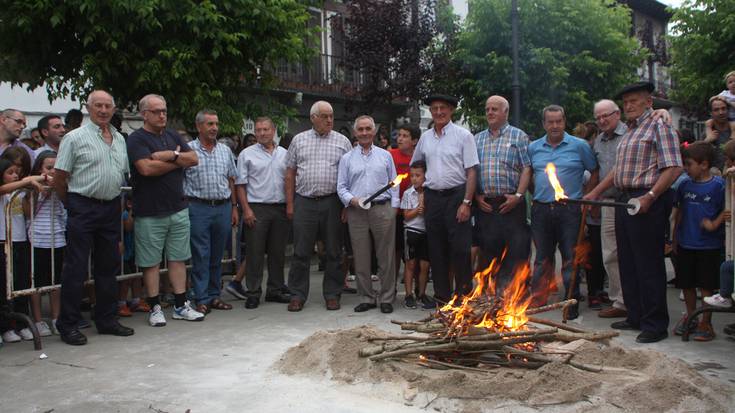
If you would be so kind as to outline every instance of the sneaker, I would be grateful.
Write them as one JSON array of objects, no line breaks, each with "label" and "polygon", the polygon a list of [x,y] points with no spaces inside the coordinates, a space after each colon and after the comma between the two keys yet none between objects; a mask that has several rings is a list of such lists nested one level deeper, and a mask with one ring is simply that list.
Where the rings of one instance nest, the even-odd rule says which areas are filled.
[{"label": "sneaker", "polygon": [[156,304],[149,313],[149,324],[153,327],[158,327],[165,326],[166,322],[165,317],[160,305]]},{"label": "sneaker", "polygon": [[[680,336],[684,334],[686,328],[684,324],[687,319],[687,317],[685,313],[682,318],[678,321],[674,329],[674,334]],[[696,323],[691,327],[689,329],[689,334],[693,333],[696,329],[697,324]]]},{"label": "sneaker", "polygon": [[431,310],[436,309],[436,302],[431,298],[425,295],[422,295],[419,299],[420,303],[421,302],[423,310],[424,309]]},{"label": "sneaker", "polygon": [[248,298],[241,282],[234,281],[230,281],[225,288],[226,291],[235,297],[239,299],[244,300]]},{"label": "sneaker", "polygon": [[692,338],[693,340],[702,342],[711,341],[715,338],[715,333],[711,324],[701,324],[697,326],[697,328],[692,334]]},{"label": "sneaker", "polygon": [[8,343],[14,343],[19,342],[22,340],[20,336],[13,330],[8,330],[2,334],[2,338],[3,342]]},{"label": "sneaker", "polygon": [[707,304],[714,307],[725,308],[729,308],[733,306],[733,301],[729,298],[723,297],[719,294],[714,294],[714,296],[704,297],[703,301]]},{"label": "sneaker", "polygon": [[151,311],[151,307],[150,306],[146,301],[142,300],[141,300],[136,304],[134,304],[131,308],[133,312],[142,312],[147,313]]},{"label": "sneaker", "polygon": [[123,303],[118,305],[117,315],[120,317],[130,317],[132,316],[132,312],[128,306],[127,303]]},{"label": "sneaker", "polygon": [[186,301],[183,307],[174,307],[173,319],[191,321],[201,321],[205,319],[205,315],[195,310],[190,306],[190,302]]},{"label": "sneaker", "polygon": [[31,331],[28,327],[21,329],[18,333],[20,336],[24,341],[29,341],[34,339],[33,335]]},{"label": "sneaker", "polygon": [[407,308],[411,309],[415,309],[417,308],[417,304],[414,296],[412,295],[407,295],[405,298],[404,302],[404,306]]},{"label": "sneaker", "polygon": [[54,335],[58,335],[60,334],[56,325],[57,321],[57,319],[53,319],[50,326],[51,330]]},{"label": "sneaker", "polygon": [[43,321],[40,321],[35,323],[35,324],[40,336],[43,337],[51,336],[52,332],[50,328],[47,323]]},{"label": "sneaker", "polygon": [[346,280],[349,282],[355,281],[356,279],[356,275],[354,274],[349,274],[348,276],[347,274]]},{"label": "sneaker", "polygon": [[374,274],[371,275],[371,280],[374,281],[379,281],[379,279],[378,275]]}]

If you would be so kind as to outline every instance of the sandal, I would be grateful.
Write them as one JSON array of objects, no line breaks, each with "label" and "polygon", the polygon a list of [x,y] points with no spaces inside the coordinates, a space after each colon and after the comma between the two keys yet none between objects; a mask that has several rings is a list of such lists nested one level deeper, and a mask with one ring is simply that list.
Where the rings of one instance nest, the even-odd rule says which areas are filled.
[{"label": "sandal", "polygon": [[233,306],[225,302],[218,298],[210,302],[210,307],[214,309],[223,310],[230,310],[234,307]]},{"label": "sandal", "polygon": [[711,325],[702,325],[700,324],[692,335],[693,340],[702,342],[711,341],[715,338],[715,333]]},{"label": "sandal", "polygon": [[207,313],[208,315],[211,311],[210,307],[206,304],[200,304],[196,306],[196,311],[206,315]]}]

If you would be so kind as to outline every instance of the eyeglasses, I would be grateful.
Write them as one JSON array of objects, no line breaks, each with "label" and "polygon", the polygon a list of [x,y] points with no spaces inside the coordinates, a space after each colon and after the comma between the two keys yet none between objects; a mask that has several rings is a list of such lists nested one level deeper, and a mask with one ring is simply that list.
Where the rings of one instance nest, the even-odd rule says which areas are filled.
[{"label": "eyeglasses", "polygon": [[615,110],[608,113],[602,114],[598,116],[594,116],[596,117],[594,119],[598,122],[599,122],[609,117],[618,112],[618,110]]},{"label": "eyeglasses", "polygon": [[8,117],[8,119],[10,119],[14,121],[19,125],[23,126],[24,127],[27,125],[25,119],[21,118],[14,118]]}]

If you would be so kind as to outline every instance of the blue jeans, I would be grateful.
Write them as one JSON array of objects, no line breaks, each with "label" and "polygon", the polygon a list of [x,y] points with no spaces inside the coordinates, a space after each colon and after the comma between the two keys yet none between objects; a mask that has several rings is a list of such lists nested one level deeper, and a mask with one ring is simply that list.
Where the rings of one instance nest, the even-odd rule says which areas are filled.
[{"label": "blue jeans", "polygon": [[732,295],[734,287],[735,267],[733,260],[727,260],[721,264],[720,269],[720,286],[719,293],[722,297],[727,298],[731,298],[730,296]]},{"label": "blue jeans", "polygon": [[230,202],[215,206],[211,206],[200,202],[192,201],[189,206],[190,226],[191,224],[192,281],[196,302],[200,304],[208,304],[220,295],[221,273],[221,263],[227,238],[230,234],[231,224],[231,207]]},{"label": "blue jeans", "polygon": [[[565,297],[569,297],[569,292],[572,275],[576,244],[581,218],[581,210],[579,205],[570,204],[564,205],[555,203],[547,204],[534,202],[532,208],[531,232],[536,252],[531,288],[535,304],[542,304],[546,303],[549,291],[548,287],[554,279],[555,263],[555,253],[558,245],[562,258],[562,276],[565,289]],[[580,298],[579,283],[579,277],[576,277],[572,298]]]}]

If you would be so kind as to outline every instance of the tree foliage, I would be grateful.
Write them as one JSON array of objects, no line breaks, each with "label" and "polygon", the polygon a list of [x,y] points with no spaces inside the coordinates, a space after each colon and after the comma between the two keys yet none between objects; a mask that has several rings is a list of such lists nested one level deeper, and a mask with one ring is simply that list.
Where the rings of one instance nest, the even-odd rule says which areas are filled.
[{"label": "tree foliage", "polygon": [[344,25],[340,28],[343,34],[347,68],[359,71],[362,77],[362,86],[360,90],[359,98],[370,105],[390,102],[397,98],[403,98],[409,101],[417,100],[426,94],[426,86],[432,74],[431,57],[428,53],[437,34],[437,27],[434,12],[436,0],[353,0],[346,3],[346,8]]},{"label": "tree foliage", "polygon": [[672,71],[676,83],[675,98],[697,112],[703,111],[707,105],[708,98],[725,89],[723,75],[735,69],[735,3],[731,0],[696,0],[688,1],[675,11],[672,21]]},{"label": "tree foliage", "polygon": [[237,128],[242,122],[242,100],[243,86],[256,85],[268,67],[273,67],[278,61],[300,59],[308,54],[307,42],[311,33],[307,25],[309,15],[304,0],[202,0],[68,0],[61,2],[38,0],[8,0],[0,10],[0,78],[16,84],[28,83],[31,89],[46,85],[50,99],[67,96],[82,100],[92,88],[103,88],[111,91],[120,107],[132,107],[145,93],[157,93],[166,97],[171,115],[186,121],[193,120],[194,113],[205,106],[219,111],[221,123]]},{"label": "tree foliage", "polygon": [[[566,108],[568,125],[590,119],[594,100],[612,97],[621,86],[635,78],[636,69],[647,56],[630,35],[631,20],[629,9],[612,0],[536,0],[519,2],[520,38],[520,68],[522,128],[531,134],[543,134],[540,114],[543,107],[552,103],[560,104]],[[512,95],[511,83],[512,77],[510,0],[470,0],[468,16],[464,28],[459,35],[457,48],[452,57],[463,74],[443,86],[463,97],[462,112],[472,128],[477,130],[486,127],[484,116],[484,101],[489,95],[498,94],[510,99]]]}]

